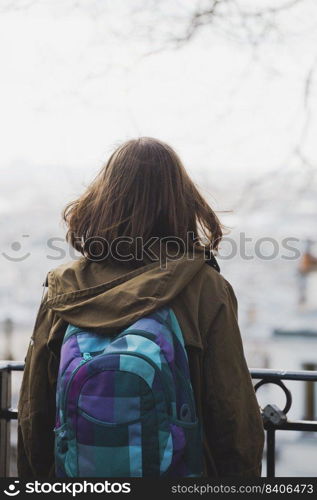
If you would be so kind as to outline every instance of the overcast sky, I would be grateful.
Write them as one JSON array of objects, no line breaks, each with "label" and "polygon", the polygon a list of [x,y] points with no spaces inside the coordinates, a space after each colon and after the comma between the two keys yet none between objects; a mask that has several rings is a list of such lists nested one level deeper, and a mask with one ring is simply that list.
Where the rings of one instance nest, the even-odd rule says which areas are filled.
[{"label": "overcast sky", "polygon": [[[305,77],[316,59],[317,4],[308,0],[291,12],[282,16],[280,25],[281,37],[274,35],[255,51],[247,44],[232,41],[211,28],[205,28],[191,42],[176,50],[164,50],[144,58],[150,49],[163,43],[164,29],[160,31],[161,15],[142,13],[142,0],[102,2],[103,8],[96,11],[96,2],[48,1],[34,0],[29,8],[4,9],[8,2],[0,0],[3,8],[0,19],[0,52],[1,68],[0,91],[0,129],[1,135],[0,168],[11,166],[12,174],[17,165],[36,170],[53,168],[77,167],[84,181],[92,175],[108,155],[114,145],[127,138],[139,135],[152,135],[167,141],[177,149],[198,181],[204,172],[222,184],[228,181],[227,174],[252,178],[283,163],[298,140],[305,119],[303,99]],[[314,158],[316,126],[313,119],[305,143],[306,153]],[[185,16],[177,1],[164,2],[160,6],[173,8],[173,17]],[[316,112],[316,86],[312,81],[309,107]],[[152,43],[147,37],[146,24],[153,21]],[[135,17],[130,16],[135,7],[141,7]],[[281,0],[275,0],[274,5],[286,3]],[[269,2],[257,1],[258,7]],[[19,8],[27,2],[16,2]],[[165,24],[173,21],[166,17]]]}]

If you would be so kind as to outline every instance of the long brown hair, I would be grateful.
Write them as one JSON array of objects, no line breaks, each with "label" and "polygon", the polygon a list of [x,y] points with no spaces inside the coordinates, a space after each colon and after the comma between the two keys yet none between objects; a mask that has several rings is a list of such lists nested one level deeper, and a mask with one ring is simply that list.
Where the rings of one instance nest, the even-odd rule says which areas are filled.
[{"label": "long brown hair", "polygon": [[216,214],[204,199],[189,176],[176,152],[168,145],[154,138],[143,137],[125,142],[116,149],[97,176],[80,197],[66,206],[63,216],[68,228],[67,239],[76,250],[89,257],[91,252],[84,243],[92,238],[103,239],[110,243],[118,238],[141,238],[145,241],[152,237],[163,238],[175,238],[187,242],[187,250],[198,244],[211,250],[217,248],[222,236],[222,226]]}]

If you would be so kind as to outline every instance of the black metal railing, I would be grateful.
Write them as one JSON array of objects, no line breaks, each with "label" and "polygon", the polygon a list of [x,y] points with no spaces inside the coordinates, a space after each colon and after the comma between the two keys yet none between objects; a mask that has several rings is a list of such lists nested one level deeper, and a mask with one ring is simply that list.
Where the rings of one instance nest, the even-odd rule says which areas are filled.
[{"label": "black metal railing", "polygon": [[262,410],[262,415],[266,432],[267,455],[266,460],[267,469],[266,474],[270,478],[275,477],[275,439],[276,431],[290,431],[317,432],[317,421],[307,420],[288,421],[287,414],[292,406],[292,394],[282,381],[287,380],[313,382],[317,382],[317,371],[290,371],[266,369],[251,369],[250,372],[253,379],[259,380],[254,387],[256,392],[262,386],[266,384],[274,384],[278,386],[284,391],[286,398],[286,402],[283,410],[272,404],[266,405]]},{"label": "black metal railing", "polygon": [[11,420],[17,420],[17,410],[12,408],[11,409],[12,399],[12,376],[11,378],[12,371],[23,371],[24,367],[24,362],[0,361],[0,477],[8,477],[10,473],[10,462],[11,442],[10,438]]},{"label": "black metal railing", "polygon": [[[283,381],[287,380],[313,382],[317,382],[317,371],[287,371],[267,369],[250,369],[252,379],[256,380],[255,387],[255,392],[262,386],[266,384],[274,384],[279,386],[284,391],[286,398],[286,404],[282,410],[273,404],[268,404],[262,409],[262,413],[266,435],[267,451],[266,460],[267,466],[266,475],[271,478],[275,476],[275,443],[276,431],[292,431],[317,432],[317,421],[307,420],[288,421],[287,414],[292,406],[292,396],[290,391],[285,385]],[[11,408],[11,392],[12,384],[11,375],[13,371],[23,371],[24,367],[24,363],[20,362],[4,361],[0,361],[0,477],[6,477],[9,475],[10,463],[10,451],[11,447],[10,438],[10,422],[17,419],[18,414],[16,409]]]}]

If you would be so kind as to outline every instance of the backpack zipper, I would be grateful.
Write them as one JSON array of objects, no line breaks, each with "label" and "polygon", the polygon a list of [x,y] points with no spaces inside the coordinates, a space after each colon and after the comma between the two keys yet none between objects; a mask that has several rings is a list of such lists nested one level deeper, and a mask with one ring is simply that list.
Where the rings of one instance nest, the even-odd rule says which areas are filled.
[{"label": "backpack zipper", "polygon": [[66,401],[67,399],[70,386],[74,377],[78,371],[82,366],[93,358],[90,353],[85,352],[87,353],[83,353],[82,358],[82,359],[75,369],[73,370],[69,379],[66,386],[62,404],[61,406],[63,411],[63,424],[67,423],[66,422],[65,415],[66,411]]},{"label": "backpack zipper", "polygon": [[[62,404],[61,406],[63,411],[63,419],[62,424],[66,423],[65,414],[66,416],[66,402],[68,397],[69,389],[74,377],[80,368],[86,363],[96,358],[100,355],[108,355],[103,353],[93,357],[90,353],[83,353],[83,358],[78,365],[73,371],[67,383]],[[109,355],[121,355],[119,354],[126,355],[135,356],[142,359],[148,363],[155,371],[158,375],[161,381],[163,387],[164,387],[163,378],[159,369],[154,363],[144,356],[137,353],[129,353],[125,351],[120,351],[114,353],[108,354]],[[166,405],[168,415],[170,410],[168,403],[167,395],[164,390],[164,397]]]}]

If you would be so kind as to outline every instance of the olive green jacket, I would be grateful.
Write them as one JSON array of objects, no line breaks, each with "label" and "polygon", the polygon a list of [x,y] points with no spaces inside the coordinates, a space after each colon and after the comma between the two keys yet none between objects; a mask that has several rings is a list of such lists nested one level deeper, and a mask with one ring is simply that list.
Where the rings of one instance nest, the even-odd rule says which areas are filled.
[{"label": "olive green jacket", "polygon": [[139,318],[166,304],[173,308],[183,332],[189,359],[191,377],[199,415],[203,423],[204,441],[205,475],[209,477],[219,476],[224,477],[233,476],[248,477],[260,475],[263,446],[263,429],[261,416],[244,356],[237,320],[237,302],[230,284],[214,269],[206,263],[201,255],[191,259],[185,257],[168,261],[164,267],[154,262],[132,269],[121,263],[91,262],[83,258],[61,266],[49,273],[47,279],[47,292],[40,306],[28,351],[19,402],[18,441],[18,471],[20,477],[54,477],[54,451],[55,391],[61,345],[68,323],[103,333],[115,334]]}]

